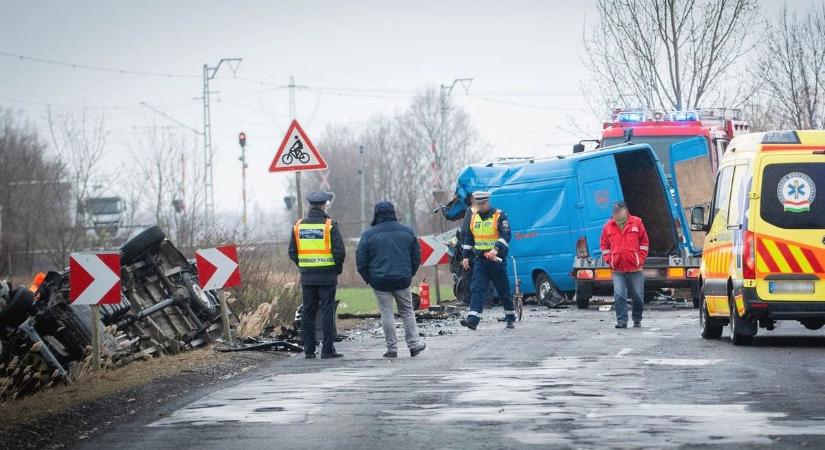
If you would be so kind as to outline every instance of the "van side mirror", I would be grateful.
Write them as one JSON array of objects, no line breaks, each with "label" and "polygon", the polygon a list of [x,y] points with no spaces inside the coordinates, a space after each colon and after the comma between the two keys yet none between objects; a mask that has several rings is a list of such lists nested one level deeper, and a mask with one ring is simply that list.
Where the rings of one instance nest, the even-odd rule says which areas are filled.
[{"label": "van side mirror", "polygon": [[573,145],[573,152],[574,154],[579,153],[581,153],[585,151],[585,147],[584,144],[580,143],[578,143]]},{"label": "van side mirror", "polygon": [[706,231],[707,229],[705,222],[705,210],[704,206],[695,206],[691,209],[690,220],[690,229],[693,231]]}]

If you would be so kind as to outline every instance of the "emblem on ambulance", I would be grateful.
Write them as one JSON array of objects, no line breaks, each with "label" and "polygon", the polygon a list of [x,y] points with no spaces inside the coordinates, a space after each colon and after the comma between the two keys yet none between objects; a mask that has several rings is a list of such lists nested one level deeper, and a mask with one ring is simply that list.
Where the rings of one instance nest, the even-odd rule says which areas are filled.
[{"label": "emblem on ambulance", "polygon": [[784,207],[784,211],[795,212],[808,212],[816,196],[816,187],[811,177],[801,172],[791,172],[784,176],[778,183],[777,192],[778,198]]}]

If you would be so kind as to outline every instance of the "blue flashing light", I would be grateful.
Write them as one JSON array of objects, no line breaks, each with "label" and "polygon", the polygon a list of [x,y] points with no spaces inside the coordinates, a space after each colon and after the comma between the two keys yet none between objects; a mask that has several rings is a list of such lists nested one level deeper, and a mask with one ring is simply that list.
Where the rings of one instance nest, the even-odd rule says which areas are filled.
[{"label": "blue flashing light", "polygon": [[635,111],[633,112],[623,112],[618,114],[617,119],[618,122],[641,122],[645,120],[645,113],[640,111]]},{"label": "blue flashing light", "polygon": [[699,116],[696,111],[674,111],[672,114],[673,121],[699,121]]}]

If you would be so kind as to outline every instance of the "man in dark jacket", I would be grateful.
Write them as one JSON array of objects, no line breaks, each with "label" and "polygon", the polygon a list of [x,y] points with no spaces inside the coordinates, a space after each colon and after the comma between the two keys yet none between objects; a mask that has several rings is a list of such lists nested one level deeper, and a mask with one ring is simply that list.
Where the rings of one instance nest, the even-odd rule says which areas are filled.
[{"label": "man in dark jacket", "polygon": [[321,358],[337,358],[343,356],[335,351],[334,345],[335,331],[334,306],[338,275],[342,273],[345,256],[344,242],[336,222],[332,221],[325,211],[332,195],[322,192],[314,192],[307,196],[310,207],[306,217],[300,220],[294,225],[289,247],[289,258],[299,266],[303,299],[302,318],[302,328],[306,358],[310,359],[315,358],[316,338],[316,316],[320,305],[323,335]]},{"label": "man in dark jacket", "polygon": [[393,204],[385,201],[376,204],[371,228],[362,233],[356,255],[357,270],[367,284],[373,288],[381,313],[387,348],[384,357],[397,358],[397,343],[393,310],[393,301],[395,302],[404,325],[406,343],[412,357],[416,356],[427,346],[418,340],[418,334],[410,287],[412,280],[420,264],[421,255],[418,240],[411,228],[398,223]]}]

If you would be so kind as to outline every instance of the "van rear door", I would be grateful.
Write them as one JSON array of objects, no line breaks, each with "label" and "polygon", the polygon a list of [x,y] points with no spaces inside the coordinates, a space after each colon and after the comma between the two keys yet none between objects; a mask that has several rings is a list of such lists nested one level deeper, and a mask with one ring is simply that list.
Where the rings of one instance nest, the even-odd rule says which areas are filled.
[{"label": "van rear door", "polygon": [[682,213],[680,217],[682,232],[686,237],[686,243],[690,252],[695,254],[701,252],[706,233],[702,231],[689,231],[689,225],[686,218],[690,217],[690,210],[696,206],[704,206],[708,212],[713,194],[714,179],[706,138],[698,137],[672,144],[670,148],[670,166],[672,189],[677,208]]},{"label": "van rear door", "polygon": [[783,301],[825,301],[825,155],[812,153],[808,155],[767,155],[762,158],[758,179],[755,220],[752,228],[755,234],[757,293],[764,300]]},{"label": "van rear door", "polygon": [[[594,157],[579,161],[576,169],[578,186],[577,209],[591,256],[595,256],[600,253],[600,240],[601,232],[606,222],[611,216],[613,202],[617,201],[622,199],[619,187],[616,165],[612,155],[598,155]],[[577,239],[582,236],[573,236]]]}]

